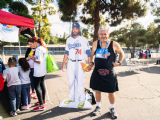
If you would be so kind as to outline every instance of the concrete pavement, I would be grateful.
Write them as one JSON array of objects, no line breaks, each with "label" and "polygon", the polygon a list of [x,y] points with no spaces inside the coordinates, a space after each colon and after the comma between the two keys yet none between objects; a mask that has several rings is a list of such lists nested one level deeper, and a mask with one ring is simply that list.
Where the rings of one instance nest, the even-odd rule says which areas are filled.
[{"label": "concrete pavement", "polygon": [[[120,66],[115,68],[116,72],[118,76],[119,90],[116,94],[116,103],[115,108],[118,114],[118,120],[160,120],[160,74],[160,67],[152,63],[148,65],[151,67],[149,71],[148,68],[144,68],[143,71],[128,72],[124,72],[127,66]],[[50,101],[47,101],[46,110],[38,112],[33,112],[32,109],[37,101],[33,99],[31,101],[32,108],[28,110],[24,110],[19,113],[17,117],[9,117],[6,112],[0,103],[0,114],[4,116],[4,120],[110,120],[111,118],[109,111],[109,103],[107,93],[102,93],[102,110],[99,116],[91,117],[90,114],[94,109],[97,105],[93,105],[93,110],[86,110],[66,108],[59,108],[59,103],[64,99],[68,97],[69,91],[69,84],[67,76],[67,72],[61,72],[61,66],[63,56],[59,55],[54,56],[57,63],[60,68],[58,71],[46,75],[45,79],[49,93]],[[85,87],[89,89],[90,77],[92,72],[86,72],[85,77]],[[46,98],[47,100],[47,95]]]}]

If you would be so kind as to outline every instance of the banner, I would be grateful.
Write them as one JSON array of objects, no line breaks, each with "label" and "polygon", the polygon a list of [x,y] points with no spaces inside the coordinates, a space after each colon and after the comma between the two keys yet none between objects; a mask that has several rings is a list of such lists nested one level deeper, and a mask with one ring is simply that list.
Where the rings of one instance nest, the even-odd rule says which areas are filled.
[{"label": "banner", "polygon": [[0,22],[0,39],[1,41],[10,42],[18,42],[19,40],[19,35],[18,37],[19,29],[19,28],[15,26],[2,24]]}]

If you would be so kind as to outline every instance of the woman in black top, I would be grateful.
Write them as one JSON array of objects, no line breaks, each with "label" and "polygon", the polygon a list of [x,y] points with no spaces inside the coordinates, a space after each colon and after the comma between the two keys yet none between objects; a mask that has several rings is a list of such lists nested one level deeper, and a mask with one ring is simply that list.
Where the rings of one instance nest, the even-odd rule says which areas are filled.
[{"label": "woman in black top", "polygon": [[28,48],[25,54],[25,57],[28,62],[30,66],[30,73],[31,87],[32,90],[31,97],[35,97],[33,98],[37,99],[37,97],[35,93],[34,83],[34,79],[33,75],[34,71],[34,61],[30,59],[30,55],[29,55],[32,50],[33,52],[32,56],[33,54],[34,56],[35,50],[33,47],[33,43],[32,42],[31,43],[29,39],[28,42],[28,46],[29,44],[30,48]]}]

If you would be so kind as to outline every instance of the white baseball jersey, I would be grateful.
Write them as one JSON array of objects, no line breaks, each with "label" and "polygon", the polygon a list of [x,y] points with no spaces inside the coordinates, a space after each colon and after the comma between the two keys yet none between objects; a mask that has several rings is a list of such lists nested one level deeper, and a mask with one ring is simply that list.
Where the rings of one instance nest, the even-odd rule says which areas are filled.
[{"label": "white baseball jersey", "polygon": [[[68,58],[72,60],[84,60],[85,58],[85,54],[89,53],[90,51],[90,49],[88,41],[85,37],[81,36],[80,36],[76,38],[70,37],[67,39],[66,46],[65,50],[68,52]],[[88,57],[90,57],[89,55]]]}]

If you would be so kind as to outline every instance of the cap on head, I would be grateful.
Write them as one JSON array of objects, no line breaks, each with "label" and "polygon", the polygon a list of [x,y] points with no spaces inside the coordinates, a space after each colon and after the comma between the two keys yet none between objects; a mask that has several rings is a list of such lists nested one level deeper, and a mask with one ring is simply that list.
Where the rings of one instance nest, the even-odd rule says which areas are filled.
[{"label": "cap on head", "polygon": [[79,23],[73,23],[72,26],[72,28],[76,27],[76,28],[80,29],[80,27]]},{"label": "cap on head", "polygon": [[100,33],[100,31],[105,30],[107,30],[109,33],[109,27],[108,27],[102,26],[104,27],[100,27],[98,33]]}]

